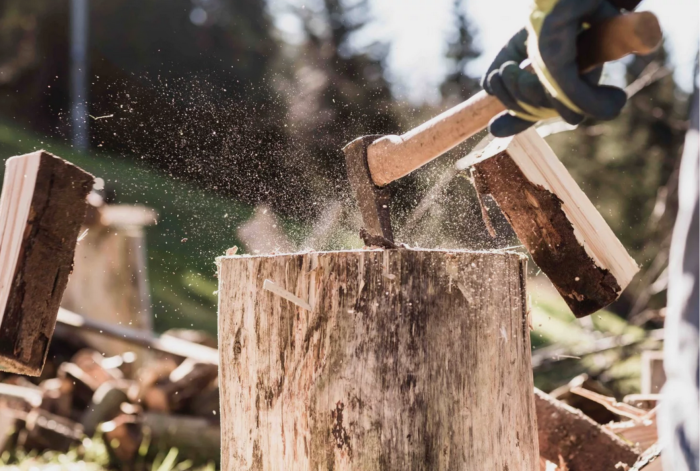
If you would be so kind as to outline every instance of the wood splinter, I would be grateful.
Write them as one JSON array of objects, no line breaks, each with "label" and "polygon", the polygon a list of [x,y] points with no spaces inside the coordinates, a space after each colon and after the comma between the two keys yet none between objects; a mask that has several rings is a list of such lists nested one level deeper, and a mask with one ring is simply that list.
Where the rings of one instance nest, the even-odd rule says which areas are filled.
[{"label": "wood splinter", "polygon": [[263,285],[263,289],[271,292],[306,310],[309,311],[314,311],[310,304],[298,297],[289,292],[277,285],[269,279],[265,279]]}]

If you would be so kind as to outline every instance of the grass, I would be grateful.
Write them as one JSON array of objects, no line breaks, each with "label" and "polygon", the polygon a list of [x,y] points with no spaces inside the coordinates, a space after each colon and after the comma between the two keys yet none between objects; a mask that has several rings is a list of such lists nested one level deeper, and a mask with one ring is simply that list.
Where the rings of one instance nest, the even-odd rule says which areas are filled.
[{"label": "grass", "polygon": [[[91,439],[86,437],[81,444],[65,453],[50,451],[39,453],[35,451],[25,452],[21,450],[5,451],[0,457],[0,468],[7,471],[55,471],[59,470],[72,471],[107,471],[114,468],[110,466],[109,454],[106,446],[101,437],[97,436]],[[177,448],[171,448],[157,453],[152,462],[146,462],[146,456],[148,452],[148,446],[139,450],[138,462],[134,463],[133,469],[148,471],[216,471],[213,461],[203,466],[195,466],[191,460],[181,459]]]},{"label": "grass", "polygon": [[173,327],[201,329],[216,333],[216,298],[215,257],[223,254],[227,248],[240,244],[236,237],[236,228],[252,214],[253,207],[226,198],[137,163],[131,159],[119,158],[100,151],[80,152],[63,142],[42,138],[6,120],[0,120],[0,154],[3,158],[44,149],[66,159],[99,177],[116,190],[116,203],[141,204],[151,207],[159,213],[158,224],[146,229],[149,271],[155,328],[161,331]]}]

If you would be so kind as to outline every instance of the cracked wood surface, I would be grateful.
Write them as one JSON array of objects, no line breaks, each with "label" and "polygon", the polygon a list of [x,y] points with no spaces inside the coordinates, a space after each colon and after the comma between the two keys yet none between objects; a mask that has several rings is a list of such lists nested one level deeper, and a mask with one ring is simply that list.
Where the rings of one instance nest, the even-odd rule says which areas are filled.
[{"label": "cracked wood surface", "polygon": [[[504,470],[535,471],[539,467],[528,328],[526,316],[525,260],[518,254],[433,251],[398,249],[219,258],[219,324],[222,431],[222,470],[348,470],[359,471],[382,470]],[[311,305],[310,312],[263,288],[266,278]]]}]

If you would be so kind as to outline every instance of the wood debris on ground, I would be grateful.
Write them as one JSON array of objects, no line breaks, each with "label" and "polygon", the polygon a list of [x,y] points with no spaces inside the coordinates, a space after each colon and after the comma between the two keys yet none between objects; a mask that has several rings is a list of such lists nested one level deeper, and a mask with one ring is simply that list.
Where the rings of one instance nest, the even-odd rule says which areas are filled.
[{"label": "wood debris on ground", "polygon": [[[169,332],[161,336],[119,326],[111,326],[62,311],[57,332],[51,347],[44,374],[38,379],[0,372],[0,453],[17,448],[28,450],[65,452],[80,445],[84,439],[100,433],[104,437],[113,465],[121,467],[130,465],[149,446],[156,452],[165,448],[177,447],[182,455],[199,462],[220,461],[221,437],[216,340],[204,332],[187,330]],[[540,449],[540,471],[597,471],[603,469],[634,471],[656,471],[660,464],[656,417],[659,394],[634,394],[617,401],[603,385],[581,374],[564,386],[549,394],[534,390]],[[136,346],[144,346],[151,357],[139,363],[136,353],[129,351],[107,358],[71,334],[77,329],[86,329],[104,336],[119,337]]]},{"label": "wood debris on ground", "polygon": [[[86,438],[102,434],[113,466],[126,469],[139,459],[176,447],[182,457],[201,463],[218,462],[220,451],[220,421],[217,364],[200,355],[189,356],[179,347],[174,355],[163,340],[172,337],[177,339],[178,347],[187,343],[195,354],[206,348],[215,352],[216,340],[203,332],[177,331],[152,339],[147,361],[138,362],[135,353],[128,351],[116,356],[106,357],[74,336],[75,328],[58,330],[52,342],[43,376],[30,379],[22,376],[0,372],[0,453],[17,449],[66,452],[81,445]],[[147,341],[134,335],[135,344],[142,345]],[[134,364],[144,365],[137,369]]]}]

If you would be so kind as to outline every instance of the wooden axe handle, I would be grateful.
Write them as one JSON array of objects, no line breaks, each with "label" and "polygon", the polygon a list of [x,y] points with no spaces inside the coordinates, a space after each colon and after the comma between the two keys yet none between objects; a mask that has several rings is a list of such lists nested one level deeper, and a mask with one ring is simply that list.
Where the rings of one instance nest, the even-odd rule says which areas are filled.
[{"label": "wooden axe handle", "polygon": [[[390,135],[382,137],[367,147],[367,161],[374,183],[379,186],[384,186],[410,173],[451,149],[486,127],[492,118],[506,110],[505,106],[495,97],[481,91],[467,100],[402,135]],[[607,61],[616,60],[632,53],[647,54],[653,51],[661,41],[662,33],[655,15],[649,12],[640,12],[621,15],[594,26],[580,35],[578,47],[580,69],[584,72]]]}]

